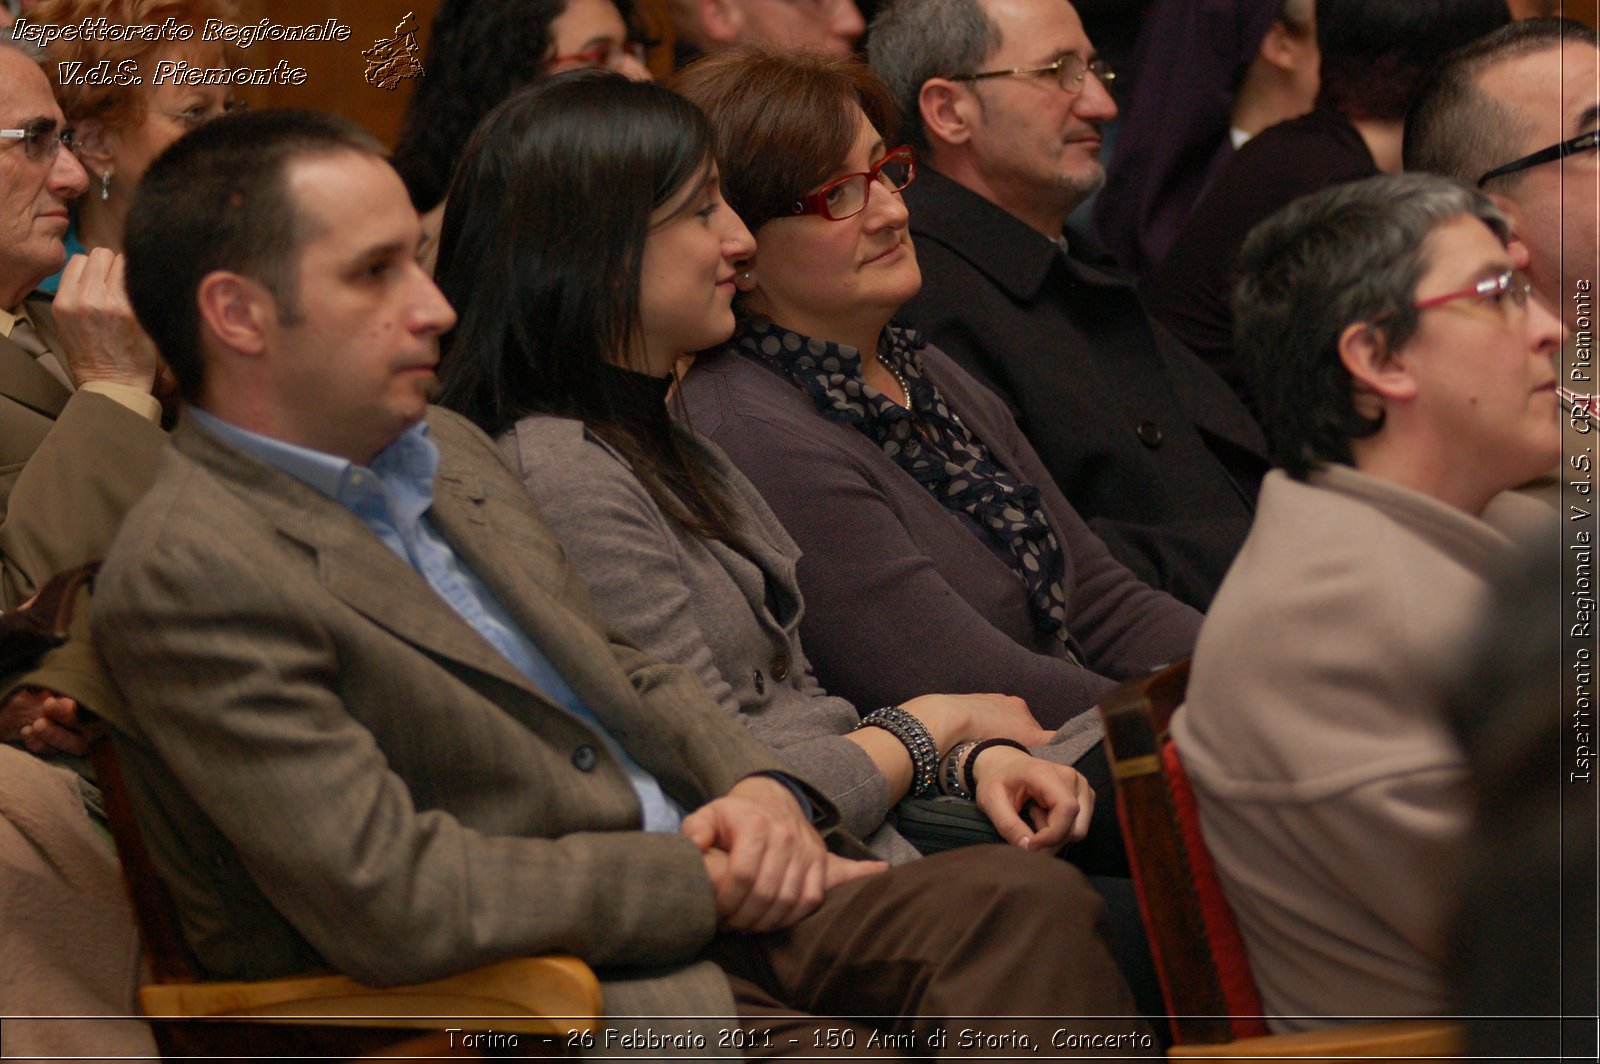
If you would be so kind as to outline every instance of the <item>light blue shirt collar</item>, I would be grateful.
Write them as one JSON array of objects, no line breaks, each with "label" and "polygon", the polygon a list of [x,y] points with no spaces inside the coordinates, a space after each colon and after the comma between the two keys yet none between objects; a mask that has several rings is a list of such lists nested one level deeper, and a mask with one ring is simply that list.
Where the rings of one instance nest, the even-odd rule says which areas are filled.
[{"label": "light blue shirt collar", "polygon": [[248,454],[305,483],[336,501],[348,504],[354,482],[362,479],[356,471],[366,468],[386,480],[393,478],[409,482],[407,486],[431,500],[433,479],[438,467],[438,448],[429,440],[427,422],[417,422],[376,455],[369,467],[361,467],[345,458],[260,434],[233,424],[191,405],[187,411],[207,431]]}]

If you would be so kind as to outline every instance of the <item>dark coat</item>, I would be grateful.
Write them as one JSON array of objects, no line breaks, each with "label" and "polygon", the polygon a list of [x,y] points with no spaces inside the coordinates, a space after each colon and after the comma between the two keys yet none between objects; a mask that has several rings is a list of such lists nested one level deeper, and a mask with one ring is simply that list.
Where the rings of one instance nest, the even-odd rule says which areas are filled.
[{"label": "dark coat", "polygon": [[1237,256],[1252,228],[1297,198],[1330,186],[1377,175],[1379,171],[1360,133],[1343,117],[1329,110],[1316,112],[1273,126],[1243,146],[1196,206],[1165,257],[1142,290],[1151,314],[1208,364],[1253,408],[1253,401],[1247,373],[1235,353],[1231,299]]},{"label": "dark coat", "polygon": [[1116,557],[1148,583],[1204,609],[1249,529],[1261,476],[1266,472],[1265,441],[1247,411],[1216,375],[1146,315],[1129,277],[1103,261],[1092,261],[1085,238],[1072,234],[1070,259],[1058,246],[995,204],[929,169],[905,192],[924,283],[920,294],[902,313],[948,355],[1004,398],[1058,486]]}]

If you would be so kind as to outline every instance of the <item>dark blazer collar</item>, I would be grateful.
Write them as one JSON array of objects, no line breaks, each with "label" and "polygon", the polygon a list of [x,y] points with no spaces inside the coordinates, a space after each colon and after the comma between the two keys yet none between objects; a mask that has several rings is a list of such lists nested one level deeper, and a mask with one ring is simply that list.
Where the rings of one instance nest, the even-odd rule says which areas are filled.
[{"label": "dark blazer collar", "polygon": [[1133,290],[1132,278],[1116,268],[1106,253],[1077,230],[1067,230],[1069,256],[1062,256],[1059,245],[988,199],[926,166],[920,168],[916,180],[903,193],[910,211],[913,237],[933,239],[953,250],[1019,302],[1033,301],[1043,289],[1052,267],[1061,266],[1076,283]]}]

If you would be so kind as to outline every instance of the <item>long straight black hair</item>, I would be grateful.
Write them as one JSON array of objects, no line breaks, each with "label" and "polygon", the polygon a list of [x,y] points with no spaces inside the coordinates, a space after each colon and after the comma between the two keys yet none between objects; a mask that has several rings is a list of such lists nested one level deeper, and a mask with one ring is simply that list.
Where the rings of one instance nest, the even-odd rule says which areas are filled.
[{"label": "long straight black hair", "polygon": [[629,80],[609,71],[587,70],[556,76],[518,91],[487,116],[471,137],[451,184],[441,233],[437,283],[459,314],[459,323],[444,339],[442,404],[464,414],[493,437],[532,413],[575,418],[625,456],[656,503],[669,517],[702,536],[730,540],[736,520],[723,492],[704,468],[698,444],[681,428],[656,431],[639,423],[627,383],[608,367],[626,362],[638,349],[641,263],[653,213],[687,185],[708,179],[713,158],[709,125],[697,107],[661,86]]}]

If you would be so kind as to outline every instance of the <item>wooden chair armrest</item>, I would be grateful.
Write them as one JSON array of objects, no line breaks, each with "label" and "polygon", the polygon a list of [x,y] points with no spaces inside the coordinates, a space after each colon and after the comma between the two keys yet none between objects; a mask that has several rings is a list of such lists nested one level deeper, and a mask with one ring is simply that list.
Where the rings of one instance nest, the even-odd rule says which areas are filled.
[{"label": "wooden chair armrest", "polygon": [[340,974],[310,975],[252,982],[211,982],[147,985],[139,992],[144,1015],[155,1020],[236,1017],[342,1025],[438,1029],[441,1018],[460,1017],[459,1029],[535,1034],[556,1034],[599,1030],[604,1005],[598,979],[585,963],[567,956],[541,956],[505,961],[427,983],[389,988],[368,988]]},{"label": "wooden chair armrest", "polygon": [[1458,1025],[1441,1021],[1400,1021],[1333,1027],[1319,1030],[1246,1039],[1215,1045],[1180,1045],[1168,1050],[1168,1059],[1244,1060],[1266,1058],[1291,1058],[1297,1061],[1347,1060],[1352,1057],[1364,1060],[1394,1060],[1422,1058],[1456,1058],[1464,1049],[1463,1032]]}]

